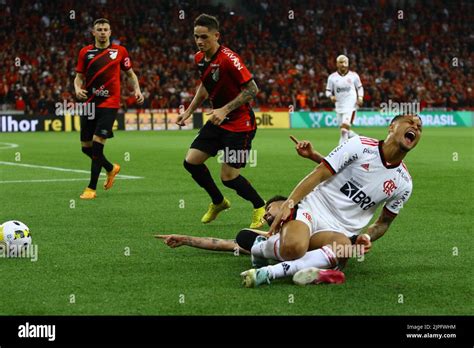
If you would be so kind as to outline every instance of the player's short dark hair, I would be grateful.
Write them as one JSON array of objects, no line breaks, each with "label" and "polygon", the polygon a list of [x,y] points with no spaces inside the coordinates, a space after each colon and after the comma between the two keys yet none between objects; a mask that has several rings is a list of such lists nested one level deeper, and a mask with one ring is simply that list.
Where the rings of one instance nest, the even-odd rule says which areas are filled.
[{"label": "player's short dark hair", "polygon": [[110,26],[110,23],[108,19],[104,18],[100,18],[98,19],[97,19],[94,21],[93,26],[95,26],[97,24],[109,24]]},{"label": "player's short dark hair", "polygon": [[287,197],[280,195],[275,195],[268,200],[265,205],[265,209],[272,203],[276,201],[286,201],[287,199]]},{"label": "player's short dark hair", "polygon": [[390,125],[391,125],[396,122],[402,118],[406,116],[415,116],[419,118],[421,123],[422,121],[421,117],[417,114],[401,114],[396,116],[391,120]]},{"label": "player's short dark hair", "polygon": [[219,22],[215,16],[213,16],[206,14],[201,14],[196,18],[194,22],[194,26],[203,26],[209,29],[210,30],[214,30],[219,31]]}]

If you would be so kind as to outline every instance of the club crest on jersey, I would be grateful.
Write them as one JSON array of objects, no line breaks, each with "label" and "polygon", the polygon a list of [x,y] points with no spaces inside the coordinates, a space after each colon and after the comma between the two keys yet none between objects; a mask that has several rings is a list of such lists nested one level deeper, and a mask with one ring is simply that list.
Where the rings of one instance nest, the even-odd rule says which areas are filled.
[{"label": "club crest on jersey", "polygon": [[397,187],[394,181],[390,179],[390,180],[385,181],[383,185],[383,192],[390,196]]},{"label": "club crest on jersey", "polygon": [[116,59],[118,54],[118,50],[114,50],[110,49],[109,52],[109,56],[112,60]]},{"label": "club crest on jersey", "polygon": [[219,67],[215,69],[211,72],[212,74],[212,79],[217,82],[219,79]]}]

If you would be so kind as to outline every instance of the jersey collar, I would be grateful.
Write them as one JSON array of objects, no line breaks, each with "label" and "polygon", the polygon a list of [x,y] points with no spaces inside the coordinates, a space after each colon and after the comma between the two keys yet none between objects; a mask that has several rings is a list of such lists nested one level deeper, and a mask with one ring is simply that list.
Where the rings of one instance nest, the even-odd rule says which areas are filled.
[{"label": "jersey collar", "polygon": [[383,164],[385,168],[390,169],[397,168],[401,163],[401,161],[397,163],[391,164],[389,164],[386,162],[384,154],[383,149],[384,140],[380,140],[378,146],[380,156],[382,163]]}]

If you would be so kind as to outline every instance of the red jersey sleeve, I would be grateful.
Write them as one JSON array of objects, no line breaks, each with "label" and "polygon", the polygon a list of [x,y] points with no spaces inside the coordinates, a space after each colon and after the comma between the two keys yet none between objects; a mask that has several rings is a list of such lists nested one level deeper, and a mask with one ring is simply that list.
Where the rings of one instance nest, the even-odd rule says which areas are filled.
[{"label": "red jersey sleeve", "polygon": [[76,69],[75,69],[77,73],[81,73],[84,74],[85,72],[85,68],[84,64],[85,60],[85,55],[87,51],[87,47],[83,47],[80,51],[79,53],[78,60],[76,67]]},{"label": "red jersey sleeve", "polygon": [[228,59],[227,62],[227,69],[234,80],[240,85],[246,84],[248,82],[253,78],[252,75],[242,61],[241,58],[234,53],[234,54],[237,59]]},{"label": "red jersey sleeve", "polygon": [[132,68],[132,64],[127,50],[125,47],[121,47],[122,51],[121,70],[127,71],[128,70]]}]

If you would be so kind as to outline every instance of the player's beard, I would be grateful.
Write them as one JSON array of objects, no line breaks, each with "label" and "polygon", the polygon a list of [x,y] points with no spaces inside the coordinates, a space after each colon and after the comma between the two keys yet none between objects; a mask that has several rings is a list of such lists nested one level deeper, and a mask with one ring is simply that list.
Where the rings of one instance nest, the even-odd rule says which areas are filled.
[{"label": "player's beard", "polygon": [[270,217],[266,217],[264,218],[269,226],[271,226],[275,218],[274,216],[268,216]]}]

